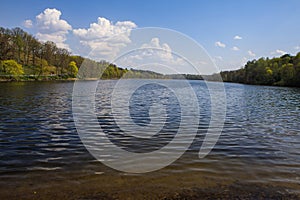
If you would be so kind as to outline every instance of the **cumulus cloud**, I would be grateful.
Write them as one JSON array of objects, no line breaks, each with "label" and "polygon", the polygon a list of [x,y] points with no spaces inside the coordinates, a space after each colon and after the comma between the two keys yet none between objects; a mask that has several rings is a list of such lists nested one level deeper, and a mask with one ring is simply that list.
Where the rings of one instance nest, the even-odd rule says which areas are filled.
[{"label": "cumulus cloud", "polygon": [[97,23],[92,23],[88,29],[74,29],[73,32],[74,35],[79,38],[80,43],[86,47],[88,47],[91,52],[90,57],[97,59],[101,59],[114,58],[120,50],[121,48],[126,46],[127,44],[131,42],[130,37],[131,30],[137,27],[135,23],[130,21],[119,21],[114,24],[106,18],[99,17]]},{"label": "cumulus cloud", "polygon": [[300,50],[300,46],[297,46],[293,48],[296,50]]},{"label": "cumulus cloud", "polygon": [[173,57],[171,48],[170,47],[167,43],[164,43],[160,44],[159,38],[152,38],[150,42],[142,45],[141,48],[145,48],[146,50],[146,54],[150,55],[151,56],[156,56],[160,58],[165,61],[176,62]]},{"label": "cumulus cloud", "polygon": [[66,21],[62,19],[60,19],[62,12],[54,8],[52,9],[48,8],[43,11],[43,12],[36,16],[36,24],[38,32],[36,35],[39,40],[44,41],[52,41],[57,44],[58,47],[63,48],[69,49],[69,45],[65,44],[66,36],[68,33],[68,31],[72,30],[72,28],[70,24]]},{"label": "cumulus cloud", "polygon": [[276,51],[272,52],[271,51],[271,55],[283,55],[288,53],[282,50],[278,49]]},{"label": "cumulus cloud", "polygon": [[27,21],[26,19],[23,23],[23,26],[27,28],[32,28],[33,24],[32,20],[27,19]]},{"label": "cumulus cloud", "polygon": [[252,57],[255,57],[257,55],[255,53],[250,50],[248,50],[248,55]]},{"label": "cumulus cloud", "polygon": [[225,44],[219,41],[217,41],[216,43],[215,41],[215,46],[223,48],[227,47],[226,46]]},{"label": "cumulus cloud", "polygon": [[186,62],[183,58],[174,53],[170,46],[166,43],[161,42],[159,38],[155,37],[148,42],[143,44],[138,48],[134,51],[118,60],[116,64],[123,66],[137,68],[145,70],[152,70],[157,71],[168,74],[177,72],[192,66]]},{"label": "cumulus cloud", "polygon": [[235,46],[230,49],[234,51],[238,51],[241,50],[237,47]]},{"label": "cumulus cloud", "polygon": [[241,36],[237,35],[236,36],[235,35],[233,39],[236,40],[241,40],[243,38]]}]

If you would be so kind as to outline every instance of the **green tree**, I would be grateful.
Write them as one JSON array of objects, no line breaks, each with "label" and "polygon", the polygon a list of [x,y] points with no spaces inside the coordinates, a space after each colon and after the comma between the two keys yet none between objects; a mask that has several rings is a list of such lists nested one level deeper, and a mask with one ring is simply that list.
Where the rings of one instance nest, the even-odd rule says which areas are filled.
[{"label": "green tree", "polygon": [[289,64],[284,64],[281,69],[281,76],[282,78],[280,84],[283,85],[293,85],[293,78],[295,75],[295,70],[292,64],[288,63]]},{"label": "green tree", "polygon": [[78,68],[76,62],[72,61],[69,63],[68,70],[68,75],[71,77],[76,77],[78,72]]},{"label": "green tree", "polygon": [[5,75],[8,75],[17,80],[21,77],[20,76],[24,74],[24,72],[22,66],[23,65],[18,64],[16,61],[12,60],[3,60],[1,66],[2,64],[2,69]]},{"label": "green tree", "polygon": [[15,29],[14,27],[11,31],[14,44],[17,50],[17,61],[20,62],[21,62],[21,54],[24,49],[24,44],[25,46],[24,41],[25,33],[21,28],[17,27]]}]

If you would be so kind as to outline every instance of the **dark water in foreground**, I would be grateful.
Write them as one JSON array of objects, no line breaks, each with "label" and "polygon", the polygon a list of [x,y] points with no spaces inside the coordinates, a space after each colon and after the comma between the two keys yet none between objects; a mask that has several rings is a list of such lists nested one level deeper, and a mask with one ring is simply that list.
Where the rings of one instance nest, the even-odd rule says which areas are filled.
[{"label": "dark water in foreground", "polygon": [[[198,152],[208,125],[210,109],[209,96],[204,82],[198,81],[189,81],[198,98],[201,117],[197,136],[187,152],[179,159],[169,166],[154,172],[143,174],[128,174],[111,169],[97,161],[90,155],[83,145],[76,131],[72,113],[72,98],[73,82],[54,82],[0,83],[0,199],[52,199],[56,198],[63,199],[181,199],[221,198],[228,199],[234,198],[251,199],[299,199],[300,191],[300,89],[279,87],[253,86],[226,83],[227,109],[225,125],[218,142],[210,154],[202,159],[198,159]],[[151,146],[144,142],[134,141],[128,142],[128,137],[121,137],[119,130],[112,121],[109,110],[106,106],[110,102],[108,96],[116,81],[100,81],[101,87],[96,95],[98,120],[111,136],[111,140],[117,139],[120,145],[140,153],[153,151],[160,148],[168,142],[158,136]],[[160,94],[168,94],[168,90],[150,85],[149,88],[142,88],[135,93],[131,103],[131,116],[134,122],[142,127],[150,123],[149,112],[150,99]],[[165,128],[166,138],[172,139],[176,133],[180,120],[179,116],[181,111],[174,95],[166,100],[170,103],[168,109],[170,117]],[[142,94],[148,90],[154,90],[155,93]],[[179,80],[169,81],[177,86]],[[154,115],[159,119],[160,115],[154,111]]]}]

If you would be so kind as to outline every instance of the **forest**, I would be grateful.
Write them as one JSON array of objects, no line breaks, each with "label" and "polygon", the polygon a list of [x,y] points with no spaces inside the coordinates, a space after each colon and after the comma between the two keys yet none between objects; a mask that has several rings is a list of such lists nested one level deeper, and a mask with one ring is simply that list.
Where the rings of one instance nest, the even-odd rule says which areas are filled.
[{"label": "forest", "polygon": [[[17,27],[12,29],[0,27],[0,80],[56,80],[78,78],[87,79],[91,78],[96,79],[100,78],[105,79],[132,78],[148,78],[171,79],[192,79],[199,80],[203,79],[201,75],[186,74],[180,75],[165,75],[150,71],[137,70],[133,69],[121,68],[114,64],[103,61],[96,62],[96,61],[76,55],[72,55],[67,49],[59,48],[52,41],[42,42],[38,41],[34,36]],[[290,86],[300,87],[300,52],[294,56],[287,54],[277,58],[261,58],[257,60],[248,61],[246,65],[240,69],[231,71],[224,71],[220,73],[224,82],[232,82],[248,84],[265,85]],[[205,76],[205,80],[213,80],[215,75]],[[81,70],[79,75],[77,70],[83,65],[85,70]]]},{"label": "forest", "polygon": [[84,59],[79,56],[72,56],[68,50],[62,48],[58,48],[55,43],[49,41],[44,43],[39,41],[31,35],[19,28],[8,29],[0,27],[0,77],[1,79],[16,80],[27,80],[34,79],[32,80],[49,79],[60,79],[77,76],[78,68]]},{"label": "forest", "polygon": [[232,82],[248,84],[261,85],[287,86],[300,87],[300,52],[293,56],[286,54],[281,56],[277,58],[261,58],[257,60],[248,61],[244,67],[240,69],[232,71],[225,71],[221,72],[222,79],[226,82]]},{"label": "forest", "polygon": [[[4,81],[11,80],[58,80],[74,78],[82,78],[86,79],[90,78],[115,79],[119,78],[126,74],[126,78],[163,78],[163,75],[158,73],[147,71],[129,69],[125,69],[118,67],[114,64],[103,61],[98,62],[80,56],[72,55],[67,49],[59,48],[52,41],[42,42],[38,41],[34,36],[17,27],[18,28],[9,29],[0,27],[0,80]],[[84,66],[85,70],[81,70],[79,74],[77,74],[80,66]]]}]

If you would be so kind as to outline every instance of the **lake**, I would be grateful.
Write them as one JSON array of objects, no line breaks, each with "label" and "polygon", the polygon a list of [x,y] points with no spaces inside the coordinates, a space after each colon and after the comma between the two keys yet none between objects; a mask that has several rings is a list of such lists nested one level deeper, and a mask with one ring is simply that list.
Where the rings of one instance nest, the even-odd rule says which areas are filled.
[{"label": "lake", "polygon": [[[207,88],[204,81],[188,81],[198,100],[200,118],[197,135],[188,149],[180,158],[168,166],[153,172],[142,174],[127,173],[110,168],[95,159],[84,146],[76,130],[72,112],[72,95],[74,82],[13,82],[0,84],[0,199],[149,199],[207,199],[211,198],[274,199],[300,199],[300,88],[259,86],[225,83],[227,110],[223,131],[218,141],[207,157],[199,159],[198,154],[209,123],[210,103]],[[98,121],[102,128],[116,144],[127,150],[137,153],[151,152],[161,148],[174,138],[180,124],[180,115],[182,111],[175,96],[164,87],[151,84],[141,88],[134,93],[130,102],[130,115],[135,123],[142,127],[150,124],[149,110],[154,101],[163,100],[167,105],[167,119],[154,109],[153,115],[158,124],[162,120],[166,121],[163,131],[165,136],[154,135],[151,140],[135,140],[131,137],[124,136],[114,121],[109,106],[110,101],[109,97],[117,81],[113,80],[102,80],[96,94],[96,109]],[[177,87],[182,80],[161,80],[159,81]],[[185,142],[184,137],[177,145],[179,150]],[[163,94],[170,97],[165,99],[157,97]],[[87,86],[94,81],[86,81]],[[190,105],[187,97],[185,105]]]}]

